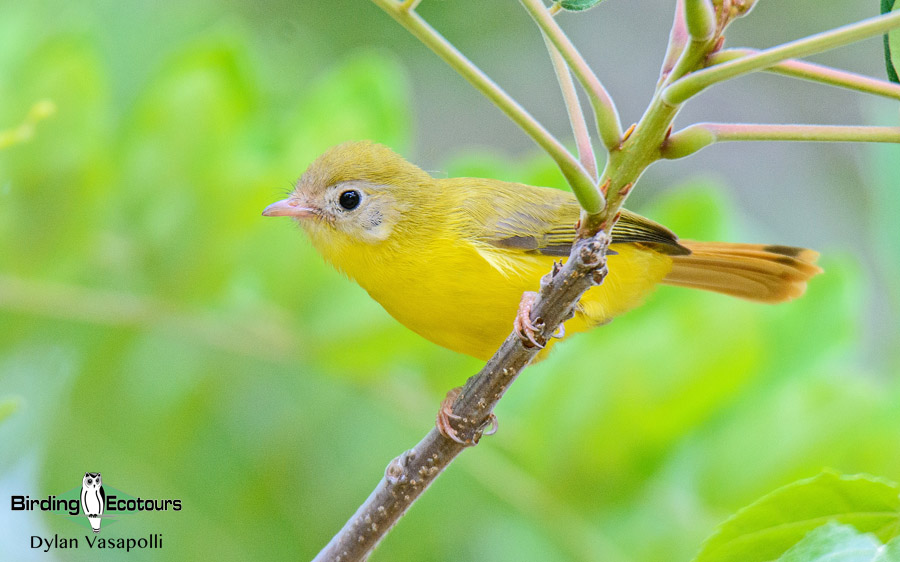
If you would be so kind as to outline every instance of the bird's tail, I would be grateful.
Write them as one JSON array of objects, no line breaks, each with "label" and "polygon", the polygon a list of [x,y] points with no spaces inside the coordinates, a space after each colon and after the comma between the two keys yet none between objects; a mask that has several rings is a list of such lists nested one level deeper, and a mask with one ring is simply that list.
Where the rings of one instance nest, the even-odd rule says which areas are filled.
[{"label": "bird's tail", "polygon": [[679,240],[680,244],[691,250],[690,254],[672,256],[672,269],[663,280],[665,284],[708,290],[759,302],[776,303],[786,301],[801,296],[805,290],[809,279],[823,270],[815,264],[819,254],[812,250],[787,246],[744,244]]}]

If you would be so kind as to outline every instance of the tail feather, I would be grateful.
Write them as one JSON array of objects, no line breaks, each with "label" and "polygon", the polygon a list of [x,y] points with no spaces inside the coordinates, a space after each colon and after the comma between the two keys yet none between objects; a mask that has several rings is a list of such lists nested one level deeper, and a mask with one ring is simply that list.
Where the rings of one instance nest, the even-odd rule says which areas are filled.
[{"label": "tail feather", "polygon": [[721,242],[703,242],[680,240],[680,244],[692,251],[688,255],[672,255],[672,269],[662,282],[667,284],[708,290],[755,301],[771,303],[783,302],[801,296],[805,291],[809,279],[823,270],[815,264],[819,254],[813,250],[784,246],[727,243]]}]

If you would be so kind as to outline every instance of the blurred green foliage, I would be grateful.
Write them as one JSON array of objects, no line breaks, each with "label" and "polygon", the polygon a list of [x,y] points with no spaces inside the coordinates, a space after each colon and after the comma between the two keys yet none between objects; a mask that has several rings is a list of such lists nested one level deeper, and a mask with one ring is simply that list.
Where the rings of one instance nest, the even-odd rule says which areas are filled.
[{"label": "blurred green foliage", "polygon": [[[38,23],[25,10],[10,10],[0,22],[0,130],[16,128],[37,100],[52,99],[57,113],[37,126],[32,139],[0,151],[0,496],[18,493],[39,497],[71,489],[86,471],[102,471],[105,482],[136,496],[182,498],[184,511],[143,514],[103,531],[109,537],[164,533],[164,550],[130,553],[136,559],[311,559],[374,487],[388,461],[415,442],[432,424],[439,397],[477,370],[480,363],[433,346],[394,322],[363,291],[326,266],[291,223],[258,216],[320,151],[343,140],[370,138],[406,152],[411,138],[408,79],[398,61],[379,52],[355,52],[291,92],[264,88],[266,60],[236,24],[209,31],[170,49],[125,103],[107,44],[74,26],[50,33],[28,34]],[[869,472],[900,480],[897,347],[868,351],[859,333],[867,300],[897,306],[896,285],[877,296],[863,293],[864,263],[823,251],[827,274],[814,280],[806,297],[785,306],[770,307],[664,287],[645,306],[605,327],[562,344],[547,361],[527,371],[499,407],[500,433],[461,457],[418,503],[378,550],[372,560],[690,560],[718,522],[764,493],[829,466],[848,473]],[[690,238],[738,240],[752,232],[715,185],[692,183],[640,210]],[[545,157],[509,161],[482,151],[449,161],[445,171],[562,187],[562,179]],[[73,524],[60,518],[0,510],[2,558],[22,555],[31,534],[72,533]],[[900,207],[894,184],[897,151],[872,152],[881,210]],[[866,226],[887,258],[896,258],[896,222],[885,217]],[[94,559],[95,552],[55,552],[62,560]]]}]

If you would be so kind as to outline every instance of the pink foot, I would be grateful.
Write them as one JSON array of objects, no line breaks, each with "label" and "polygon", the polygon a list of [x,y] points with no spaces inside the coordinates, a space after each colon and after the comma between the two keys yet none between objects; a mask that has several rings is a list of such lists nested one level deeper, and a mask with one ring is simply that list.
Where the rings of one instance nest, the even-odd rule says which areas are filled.
[{"label": "pink foot", "polygon": [[459,420],[462,418],[452,412],[452,407],[461,390],[460,386],[449,391],[446,396],[442,401],[436,419],[436,427],[441,434],[453,441],[462,445],[468,445],[469,443],[459,437],[457,431],[452,425],[451,420]]},{"label": "pink foot", "polygon": [[435,425],[439,432],[449,439],[463,446],[471,446],[476,445],[482,435],[490,435],[496,432],[497,428],[497,423],[495,415],[491,413],[483,425],[476,430],[472,439],[464,439],[460,437],[457,431],[453,426],[453,422],[457,422],[463,419],[462,417],[453,413],[452,408],[455,401],[461,392],[462,388],[458,387],[449,391],[442,402],[437,416]]},{"label": "pink foot", "polygon": [[535,336],[539,329],[531,320],[531,314],[534,303],[537,298],[537,293],[528,291],[524,293],[520,302],[517,314],[514,321],[514,329],[521,339],[526,347],[533,347],[544,348],[544,346],[537,341]]}]

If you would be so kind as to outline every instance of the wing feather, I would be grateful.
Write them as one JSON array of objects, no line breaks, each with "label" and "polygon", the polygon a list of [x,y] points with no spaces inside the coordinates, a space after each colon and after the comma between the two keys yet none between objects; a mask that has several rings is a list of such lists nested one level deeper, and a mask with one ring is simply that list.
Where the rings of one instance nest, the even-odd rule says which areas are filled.
[{"label": "wing feather", "polygon": [[[580,208],[572,193],[546,188],[540,188],[519,184],[513,184],[519,192],[515,207],[507,211],[503,205],[496,205],[489,216],[481,215],[482,227],[476,236],[477,240],[499,249],[527,254],[557,257],[568,257],[575,235],[575,226],[580,214]],[[612,243],[636,243],[649,246],[662,253],[677,255],[690,254],[690,250],[678,243],[677,236],[662,225],[624,209],[613,231]]]}]

